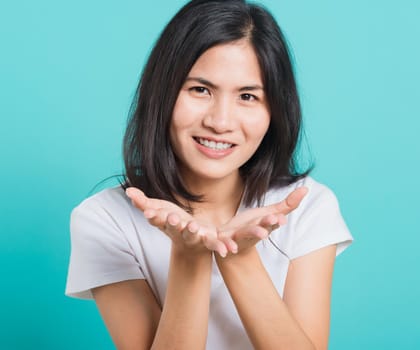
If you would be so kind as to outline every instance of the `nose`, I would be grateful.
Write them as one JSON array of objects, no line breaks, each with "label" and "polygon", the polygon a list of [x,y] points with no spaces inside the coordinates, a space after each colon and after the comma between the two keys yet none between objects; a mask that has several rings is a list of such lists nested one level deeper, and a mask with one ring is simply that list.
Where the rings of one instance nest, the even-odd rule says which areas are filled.
[{"label": "nose", "polygon": [[218,133],[224,133],[232,131],[234,123],[234,107],[232,102],[227,98],[220,98],[214,99],[212,104],[208,110],[203,120],[203,123],[205,127],[212,129],[213,132]]}]

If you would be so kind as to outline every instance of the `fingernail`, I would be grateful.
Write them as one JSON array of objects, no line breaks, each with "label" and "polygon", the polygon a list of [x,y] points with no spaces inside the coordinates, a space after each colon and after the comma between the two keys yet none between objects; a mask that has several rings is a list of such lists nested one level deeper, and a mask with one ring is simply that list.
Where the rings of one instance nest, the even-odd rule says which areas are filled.
[{"label": "fingernail", "polygon": [[133,190],[132,188],[127,188],[125,192],[128,197],[130,198],[134,195]]},{"label": "fingernail", "polygon": [[188,224],[187,228],[189,232],[194,234],[197,233],[199,228],[198,225],[193,222],[192,222]]}]

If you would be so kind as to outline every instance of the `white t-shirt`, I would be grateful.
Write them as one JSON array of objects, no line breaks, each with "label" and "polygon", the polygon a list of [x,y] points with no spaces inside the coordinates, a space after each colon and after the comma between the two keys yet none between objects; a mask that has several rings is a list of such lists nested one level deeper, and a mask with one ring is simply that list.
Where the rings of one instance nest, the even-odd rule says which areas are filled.
[{"label": "white t-shirt", "polygon": [[[146,279],[161,307],[165,297],[166,285],[168,272],[171,241],[166,235],[148,223],[142,212],[132,205],[131,201],[119,186],[101,191],[85,200],[73,210],[71,217],[71,254],[65,295],[86,299],[92,299],[91,288],[131,279]],[[271,242],[267,239],[258,243],[257,248],[264,265],[280,295],[282,296],[290,259],[299,257],[328,245],[337,244],[337,256],[351,243],[352,238],[341,215],[336,197],[331,190],[309,177],[307,177],[289,186],[270,190],[265,197],[264,206],[283,200],[293,189],[303,185],[310,189],[298,208],[288,215],[288,224],[270,233]],[[251,345],[226,287],[215,263],[213,263],[211,286],[209,325],[207,344],[207,349],[233,350],[253,349]]]}]

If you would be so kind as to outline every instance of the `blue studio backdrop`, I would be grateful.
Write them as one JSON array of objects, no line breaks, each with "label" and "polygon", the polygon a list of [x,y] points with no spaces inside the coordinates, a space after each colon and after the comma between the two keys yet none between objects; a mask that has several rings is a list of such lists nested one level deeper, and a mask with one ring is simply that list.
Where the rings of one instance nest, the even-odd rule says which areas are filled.
[{"label": "blue studio backdrop", "polygon": [[[72,208],[87,196],[102,188],[117,184],[113,179],[94,189],[102,179],[122,173],[121,143],[130,104],[141,70],[154,41],[165,24],[184,2],[179,0],[133,1],[21,1],[0,3],[0,167],[0,272],[0,349],[114,349],[112,343],[93,302],[75,300],[63,296],[70,250],[69,217]],[[420,239],[419,218],[420,139],[420,20],[420,4],[415,0],[321,1],[264,0],[263,4],[273,12],[291,44],[302,101],[307,139],[306,145],[316,162],[314,177],[332,188],[338,197],[343,214],[355,239],[354,244],[337,259],[333,289],[330,349],[420,349],[420,276],[418,272]]]}]

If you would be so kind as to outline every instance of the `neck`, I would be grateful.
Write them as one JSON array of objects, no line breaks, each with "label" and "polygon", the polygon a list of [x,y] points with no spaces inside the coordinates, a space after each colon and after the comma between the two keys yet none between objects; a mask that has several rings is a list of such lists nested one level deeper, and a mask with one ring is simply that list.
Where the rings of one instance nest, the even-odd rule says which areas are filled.
[{"label": "neck", "polygon": [[193,193],[198,194],[203,196],[203,201],[198,203],[192,203],[193,215],[198,219],[215,225],[219,225],[223,224],[229,220],[235,215],[240,204],[244,187],[243,182],[239,174],[237,176],[221,179],[214,180],[210,179],[202,179],[193,183],[187,183],[188,189]]}]

